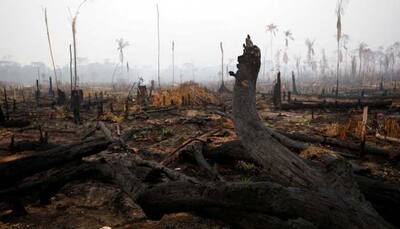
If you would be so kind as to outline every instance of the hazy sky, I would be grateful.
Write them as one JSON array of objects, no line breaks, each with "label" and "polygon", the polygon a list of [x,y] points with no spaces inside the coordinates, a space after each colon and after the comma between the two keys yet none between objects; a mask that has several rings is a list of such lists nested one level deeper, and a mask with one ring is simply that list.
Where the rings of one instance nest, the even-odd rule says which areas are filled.
[{"label": "hazy sky", "polygon": [[[161,41],[161,64],[163,68],[171,64],[171,41],[176,40],[176,64],[192,62],[196,65],[218,65],[220,61],[219,41],[223,41],[227,61],[241,53],[241,45],[247,33],[253,37],[253,42],[263,48],[269,48],[269,36],[265,31],[265,26],[272,22],[278,25],[280,30],[279,34],[274,40],[274,51],[283,46],[284,40],[281,32],[290,28],[296,41],[289,43],[290,52],[289,57],[293,62],[293,55],[306,55],[304,42],[306,38],[316,39],[316,54],[320,54],[320,49],[324,47],[331,57],[335,48],[336,20],[335,16],[336,0],[158,0],[89,0],[81,9],[77,25],[78,56],[88,58],[90,62],[103,62],[105,58],[117,62],[118,56],[115,39],[122,37],[130,42],[130,46],[126,48],[126,59],[133,65],[157,65],[156,3],[158,2],[160,11]],[[0,0],[0,59],[6,55],[12,55],[12,60],[27,64],[34,61],[50,62],[42,7],[47,7],[48,11],[49,23],[54,49],[56,64],[62,66],[68,63],[69,54],[68,49],[72,37],[68,7],[73,13],[82,0]],[[349,0],[343,20],[343,32],[350,35],[353,48],[361,41],[365,41],[372,48],[382,45],[388,45],[400,39],[400,0]]]}]

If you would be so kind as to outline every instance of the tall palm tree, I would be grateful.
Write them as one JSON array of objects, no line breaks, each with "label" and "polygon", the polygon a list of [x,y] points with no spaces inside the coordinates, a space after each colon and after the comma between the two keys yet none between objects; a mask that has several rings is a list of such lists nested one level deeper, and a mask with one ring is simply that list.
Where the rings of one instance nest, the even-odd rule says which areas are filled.
[{"label": "tall palm tree", "polygon": [[175,43],[176,42],[172,41],[172,86],[174,86],[175,82],[174,83],[175,79]]},{"label": "tall palm tree", "polygon": [[224,55],[223,42],[220,42],[221,58],[221,88],[225,87],[224,86]]},{"label": "tall palm tree", "polygon": [[289,30],[287,30],[283,32],[285,36],[285,47],[288,48],[289,42],[289,40],[293,40],[292,41],[294,40],[292,32]]},{"label": "tall palm tree", "polygon": [[392,67],[391,71],[392,69],[391,79],[393,82],[393,78],[395,73],[395,69],[396,61],[397,57],[400,57],[400,42],[395,42],[394,44],[390,46],[391,52],[392,52],[391,57]]},{"label": "tall palm tree", "polygon": [[347,34],[342,34],[341,43],[342,48],[345,50],[345,67],[344,74],[346,77],[348,65],[348,48],[349,50],[348,44],[350,40],[350,36]]},{"label": "tall palm tree", "polygon": [[78,7],[73,17],[72,18],[72,28],[73,42],[73,46],[74,64],[74,89],[76,90],[78,78],[77,71],[77,48],[76,43],[77,19],[81,8],[87,1],[88,0],[83,0]]},{"label": "tall palm tree", "polygon": [[54,57],[52,48],[52,44],[51,42],[49,28],[48,23],[47,10],[45,7],[44,12],[45,18],[45,22],[47,34],[48,42],[50,53],[52,64],[54,72],[54,75],[56,83],[57,93],[59,88],[58,84],[57,73],[55,65]]},{"label": "tall palm tree", "polygon": [[310,67],[311,66],[312,68],[315,53],[314,48],[315,40],[311,41],[308,37],[305,42],[305,44],[307,48],[307,61]]},{"label": "tall palm tree", "polygon": [[157,38],[158,44],[157,42],[158,52],[158,69],[157,73],[158,77],[158,85],[159,89],[161,89],[160,74],[160,23],[159,8],[157,3],[156,7],[157,13]]},{"label": "tall palm tree", "polygon": [[287,30],[283,32],[285,37],[285,49],[283,57],[283,60],[286,66],[287,66],[287,64],[289,60],[287,53],[289,44],[289,40],[294,40],[292,32],[289,30]]},{"label": "tall palm tree", "polygon": [[362,72],[362,68],[360,67],[362,67],[363,55],[365,51],[368,46],[365,42],[361,42],[359,45],[358,49],[359,61],[359,79],[362,80],[362,86],[363,84],[364,83],[362,78],[363,76]]},{"label": "tall palm tree", "polygon": [[119,58],[121,65],[122,72],[121,72],[123,75],[124,63],[124,54],[123,50],[128,46],[129,46],[129,42],[124,40],[123,38],[118,38],[120,39],[116,39],[117,45],[117,49],[119,52]]},{"label": "tall palm tree", "polygon": [[342,17],[344,13],[344,6],[345,0],[337,0],[336,17],[337,15],[337,37],[336,35],[337,43],[337,54],[338,52],[337,61],[337,72],[336,76],[337,80],[336,87],[336,97],[338,97],[339,79],[340,61],[340,52],[341,54],[340,47],[340,43],[342,36]]},{"label": "tall palm tree", "polygon": [[119,52],[119,59],[121,64],[123,64],[124,60],[124,55],[123,51],[128,45],[129,47],[129,42],[124,40],[123,38],[118,38],[120,39],[116,39],[117,45],[117,49]]},{"label": "tall palm tree", "polygon": [[[278,31],[278,26],[273,23],[271,23],[266,26],[266,32],[269,33],[270,33],[270,45],[271,49],[270,47],[271,59],[272,65],[273,66],[273,38],[274,36],[275,38]],[[272,66],[272,72],[273,71],[273,67]]]}]

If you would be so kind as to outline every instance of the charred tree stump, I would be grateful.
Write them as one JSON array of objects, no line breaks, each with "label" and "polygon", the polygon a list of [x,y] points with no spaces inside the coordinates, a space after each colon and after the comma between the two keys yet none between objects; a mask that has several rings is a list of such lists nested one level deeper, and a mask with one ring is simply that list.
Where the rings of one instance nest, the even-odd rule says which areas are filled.
[{"label": "charred tree stump", "polygon": [[22,102],[25,103],[26,102],[25,99],[25,95],[23,87],[21,91],[22,98]]},{"label": "charred tree stump", "polygon": [[109,104],[110,112],[113,113],[114,111],[113,102],[110,102]]},{"label": "charred tree stump", "polygon": [[81,102],[79,90],[74,90],[72,91],[71,100],[71,104],[74,118],[74,122],[77,124],[79,124],[81,123],[80,114],[80,110]]},{"label": "charred tree stump", "polygon": [[9,106],[7,92],[5,87],[4,90],[4,101],[5,115],[5,119],[8,120],[9,120]]},{"label": "charred tree stump", "polygon": [[298,93],[296,85],[295,74],[293,70],[292,72],[292,90],[294,95],[298,95]]},{"label": "charred tree stump", "polygon": [[89,92],[88,96],[88,100],[86,108],[87,108],[87,111],[90,111],[91,109],[91,104],[92,106],[91,101],[91,95]]},{"label": "charred tree stump", "polygon": [[6,119],[1,106],[0,104],[0,123],[5,121]]},{"label": "charred tree stump", "polygon": [[55,94],[53,88],[52,81],[52,77],[49,77],[49,90],[48,94],[50,97],[54,97]]},{"label": "charred tree stump", "polygon": [[17,99],[13,98],[13,112],[15,113],[17,110],[17,105],[16,100]]},{"label": "charred tree stump", "polygon": [[126,119],[129,115],[130,100],[131,100],[130,96],[129,95],[125,101],[124,108],[124,116]]},{"label": "charred tree stump", "polygon": [[36,90],[35,95],[36,105],[39,106],[40,104],[40,92],[39,81],[37,78],[36,83]]},{"label": "charred tree stump", "polygon": [[278,72],[277,77],[276,83],[274,85],[273,95],[273,99],[274,107],[276,108],[280,108],[281,106],[282,101],[281,90],[281,81],[280,72]]},{"label": "charred tree stump", "polygon": [[182,94],[181,99],[181,104],[182,106],[186,106],[185,99],[185,98]]},{"label": "charred tree stump", "polygon": [[97,98],[97,94],[96,93],[97,109],[97,115],[98,117],[102,116],[104,112],[103,105],[103,94],[101,91],[99,98]]},{"label": "charred tree stump", "polygon": [[67,98],[65,92],[60,89],[57,89],[57,104],[60,105],[60,106],[65,104],[67,100]]},{"label": "charred tree stump", "polygon": [[[237,134],[250,156],[259,162],[269,179],[285,187],[292,187],[299,190],[306,190],[314,196],[307,203],[303,203],[295,215],[306,219],[318,227],[335,228],[369,228],[372,224],[377,228],[391,228],[391,225],[387,223],[363,197],[354,181],[351,170],[351,166],[343,161],[336,162],[328,168],[327,173],[323,173],[307,164],[299,157],[282,145],[272,137],[271,133],[261,120],[256,109],[256,84],[261,62],[260,57],[260,49],[254,45],[248,36],[245,43],[243,55],[238,57],[238,69],[237,73],[229,72],[235,79],[233,106],[233,113],[235,126]],[[278,205],[286,209],[295,209],[286,205],[292,202],[288,201]],[[307,198],[307,194],[303,193],[298,198]],[[295,203],[297,198],[292,198]],[[313,208],[314,203],[319,203]]]},{"label": "charred tree stump", "polygon": [[162,100],[162,106],[166,106],[166,99],[165,95],[163,95]]}]

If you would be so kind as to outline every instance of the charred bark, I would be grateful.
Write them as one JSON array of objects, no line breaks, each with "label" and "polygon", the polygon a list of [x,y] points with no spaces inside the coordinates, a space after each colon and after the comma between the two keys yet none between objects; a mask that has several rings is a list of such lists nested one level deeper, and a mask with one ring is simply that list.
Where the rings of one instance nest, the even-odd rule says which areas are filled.
[{"label": "charred bark", "polygon": [[369,101],[347,102],[337,102],[339,101],[331,102],[325,102],[327,101],[319,102],[295,102],[284,104],[282,104],[281,109],[284,110],[306,109],[340,109],[361,108],[367,106],[370,108],[381,109],[387,108],[391,106],[393,101],[389,100],[384,100],[382,101]]},{"label": "charred bark", "polygon": [[[308,203],[302,203],[297,216],[308,219],[319,227],[334,227],[333,223],[342,228],[366,228],[373,224],[378,228],[386,228],[390,227],[362,196],[357,187],[352,176],[351,166],[343,162],[336,163],[328,168],[327,173],[323,173],[315,168],[311,167],[300,158],[281,144],[271,136],[271,132],[264,125],[260,118],[256,109],[256,86],[257,78],[260,67],[260,49],[254,45],[248,36],[245,43],[243,55],[238,57],[238,71],[230,74],[235,77],[233,107],[233,113],[236,131],[243,145],[251,157],[258,161],[262,166],[266,174],[271,180],[283,186],[306,191],[313,194]],[[307,211],[311,210],[313,217],[309,217]],[[282,208],[291,204],[288,200]],[[319,202],[318,206],[313,207],[313,203]],[[299,198],[307,196],[304,192]],[[324,207],[331,210],[325,212]],[[329,221],[329,225],[324,224]],[[293,201],[297,201],[296,197]]]},{"label": "charred bark", "polygon": [[81,143],[77,143],[59,147],[42,152],[34,154],[11,161],[5,162],[0,164],[0,181],[1,179],[0,189],[6,188],[14,184],[22,179],[35,173],[50,169],[56,166],[94,154],[106,149],[111,142],[102,138],[97,138],[97,139],[85,141]]}]

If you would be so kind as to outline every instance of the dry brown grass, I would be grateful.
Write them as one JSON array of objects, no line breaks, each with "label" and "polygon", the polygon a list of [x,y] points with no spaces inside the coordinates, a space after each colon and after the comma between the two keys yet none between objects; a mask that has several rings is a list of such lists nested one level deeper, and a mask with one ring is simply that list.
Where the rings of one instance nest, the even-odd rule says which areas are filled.
[{"label": "dry brown grass", "polygon": [[389,137],[400,138],[400,126],[399,121],[393,118],[388,118],[384,120],[383,129],[383,133],[387,136]]},{"label": "dry brown grass", "polygon": [[[161,91],[154,92],[153,101],[153,105],[157,107],[172,105],[173,104],[178,106],[182,106],[183,102],[182,97],[187,101],[188,97],[190,97],[190,105],[218,104],[220,103],[219,98],[212,92],[206,88],[201,86],[197,83],[189,82],[190,83],[185,83],[177,87],[170,88],[161,90]],[[164,102],[164,97],[165,99],[165,105]]]},{"label": "dry brown grass", "polygon": [[361,136],[362,124],[362,122],[363,121],[351,118],[344,123],[333,123],[329,125],[328,126],[326,130],[326,135],[329,136],[333,137],[337,137],[343,140],[347,139],[352,133],[359,137]]}]

